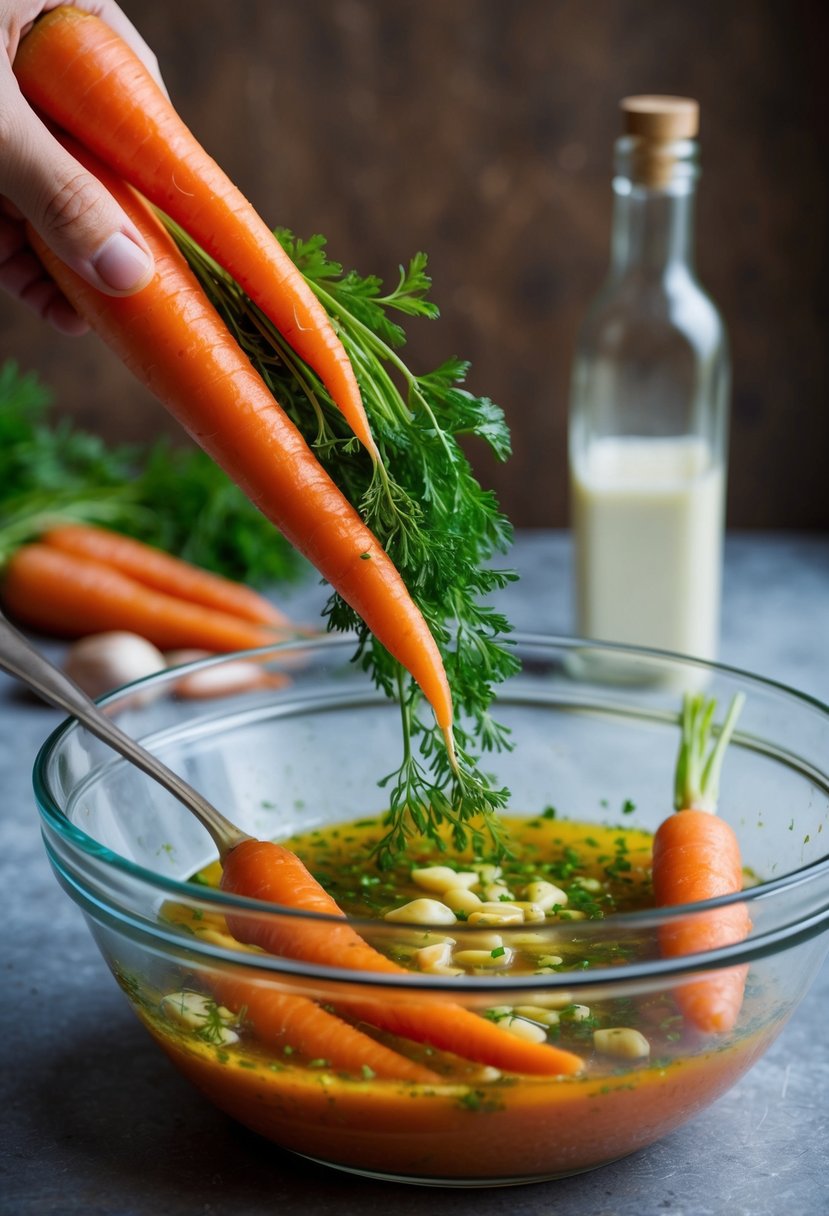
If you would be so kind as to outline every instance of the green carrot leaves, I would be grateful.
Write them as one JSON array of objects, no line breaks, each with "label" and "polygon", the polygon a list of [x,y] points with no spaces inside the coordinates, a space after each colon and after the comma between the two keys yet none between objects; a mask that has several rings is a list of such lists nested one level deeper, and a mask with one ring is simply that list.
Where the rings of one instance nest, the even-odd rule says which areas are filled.
[{"label": "green carrot leaves", "polygon": [[327,259],[322,237],[300,240],[285,230],[276,234],[333,320],[355,371],[381,459],[377,465],[358,445],[318,377],[289,348],[274,327],[226,274],[176,226],[165,221],[222,317],[276,397],[304,435],[337,485],[357,508],[399,570],[439,645],[455,699],[458,770],[454,770],[419,690],[335,592],[325,610],[329,629],[357,631],[356,661],[385,693],[400,700],[403,723],[403,755],[399,766],[383,780],[389,791],[388,833],[379,848],[379,861],[389,863],[413,836],[425,836],[440,845],[501,853],[506,843],[498,816],[508,792],[493,788],[479,767],[481,754],[510,746],[508,734],[489,714],[495,686],[516,671],[518,665],[506,639],[510,623],[484,599],[515,576],[509,570],[493,568],[493,560],[510,546],[511,530],[493,495],[478,483],[459,441],[469,435],[484,441],[499,461],[510,455],[510,437],[502,411],[489,398],[476,396],[465,387],[468,364],[453,358],[427,374],[415,375],[399,355],[406,336],[398,317],[436,317],[425,255],[419,253],[401,270],[395,287],[387,293],[376,276],[362,277]]},{"label": "green carrot leaves", "polygon": [[725,719],[717,734],[716,742],[709,748],[717,701],[700,694],[686,694],[683,700],[681,720],[681,739],[676,763],[674,804],[676,811],[688,808],[716,812],[719,792],[719,779],[726,750],[745,700],[744,694],[738,692],[733,698]]},{"label": "green carrot leaves", "polygon": [[163,441],[153,445],[109,445],[97,436],[50,417],[51,395],[34,374],[22,374],[10,360],[0,367],[0,565],[19,545],[36,538],[46,528],[60,522],[75,521],[95,523],[114,528],[220,574],[258,587],[297,576],[303,565],[276,529],[250,504],[241,491],[204,453],[194,448],[176,448]]}]

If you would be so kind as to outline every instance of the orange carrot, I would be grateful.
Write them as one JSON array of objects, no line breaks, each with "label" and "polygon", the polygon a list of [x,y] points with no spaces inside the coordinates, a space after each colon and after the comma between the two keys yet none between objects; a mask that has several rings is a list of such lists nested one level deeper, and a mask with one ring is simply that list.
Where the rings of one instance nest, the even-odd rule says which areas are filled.
[{"label": "orange carrot", "polygon": [[252,367],[205,296],[176,247],[145,203],[79,146],[66,139],[67,148],[105,184],[142,233],[155,258],[155,272],[150,284],[134,296],[115,298],[103,295],[64,265],[33,230],[28,235],[44,265],[79,312],[208,453],[356,611],[376,637],[413,676],[434,709],[439,726],[449,738],[452,721],[451,694],[439,650],[397,570],[363,521],[320,465],[298,431]]},{"label": "orange carrot", "polygon": [[[676,813],[664,821],[655,834],[653,846],[653,885],[656,904],[663,907],[696,903],[739,892],[744,886],[739,842],[730,826],[716,815],[718,779],[724,753],[742,703],[742,697],[735,698],[710,757],[704,760],[715,704],[701,696],[686,697],[683,709],[683,734],[677,766]],[[705,1033],[726,1032],[734,1026],[740,1011],[748,968],[739,965],[682,985],[674,995],[686,1019]],[[680,957],[733,945],[744,939],[750,930],[750,920],[744,903],[696,914],[661,930],[660,948],[667,957]]]},{"label": "orange carrot", "polygon": [[377,454],[353,369],[327,314],[289,257],[247,200],[197,142],[153,78],[128,45],[100,19],[75,7],[59,7],[38,20],[19,48],[13,66],[25,96],[186,230],[245,290],[299,355],[318,373],[356,435],[373,455]]},{"label": "orange carrot", "polygon": [[[729,825],[707,811],[684,809],[663,822],[655,835],[653,857],[654,895],[659,906],[693,903],[742,890],[742,872],[738,841]],[[740,965],[683,985],[677,990],[676,999],[685,1016],[699,1029],[708,1032],[723,1032],[732,1028],[741,1008],[747,968]],[[745,905],[737,904],[716,911],[700,913],[662,931],[660,938],[662,953],[669,957],[677,957],[732,945],[745,938],[751,927]]]},{"label": "orange carrot", "polygon": [[196,646],[218,653],[270,645],[279,640],[277,632],[230,615],[151,590],[109,566],[40,543],[20,547],[7,563],[2,580],[2,598],[7,611],[22,624],[51,635],[68,638],[121,629],[140,635],[161,649]]},{"label": "orange carrot", "polygon": [[278,904],[307,913],[339,918],[343,924],[326,923],[323,927],[307,916],[272,917],[273,924],[256,919],[228,917],[228,927],[237,940],[255,944],[273,954],[294,958],[320,965],[330,965],[360,971],[378,971],[400,974],[404,969],[366,943],[352,927],[335,901],[316,880],[297,856],[282,845],[273,842],[246,840],[234,848],[223,858],[222,889],[268,903]]},{"label": "orange carrot", "polygon": [[373,999],[348,999],[340,1003],[348,1015],[401,1037],[424,1043],[457,1056],[513,1074],[547,1076],[574,1076],[583,1071],[584,1063],[578,1055],[554,1046],[520,1039],[495,1023],[453,1002],[388,999],[376,994]]},{"label": "orange carrot", "polygon": [[439,1075],[373,1039],[368,1035],[307,998],[277,990],[268,974],[263,972],[257,984],[248,972],[243,980],[224,975],[210,977],[210,986],[218,1000],[237,1013],[243,1011],[245,1021],[260,1042],[298,1055],[310,1061],[324,1061],[327,1067],[352,1074],[423,1084],[441,1083]]},{"label": "orange carrot", "polygon": [[284,630],[291,629],[290,621],[266,599],[248,587],[200,568],[141,542],[101,527],[83,524],[65,524],[50,529],[39,538],[40,542],[55,548],[111,566],[146,586],[186,601],[204,605],[257,624]]},{"label": "orange carrot", "polygon": [[[223,859],[222,889],[306,913],[302,916],[272,914],[267,920],[253,915],[236,914],[228,917],[229,930],[239,941],[256,945],[275,955],[297,958],[320,965],[363,972],[403,975],[411,974],[366,943],[348,922],[343,912],[293,853],[278,844],[247,839],[228,852]],[[552,1046],[525,1041],[455,1003],[393,997],[381,1001],[375,990],[375,996],[349,996],[339,1003],[345,1013],[384,1030],[509,1072],[550,1076],[577,1074],[583,1067],[580,1057]],[[314,921],[308,913],[341,919],[342,924]]]}]

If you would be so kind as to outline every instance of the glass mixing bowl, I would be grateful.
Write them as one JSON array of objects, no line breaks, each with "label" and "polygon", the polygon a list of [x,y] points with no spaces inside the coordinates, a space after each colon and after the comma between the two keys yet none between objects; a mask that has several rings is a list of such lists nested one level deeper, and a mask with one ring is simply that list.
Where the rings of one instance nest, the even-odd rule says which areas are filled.
[{"label": "glass mixing bowl", "polygon": [[[367,973],[244,949],[223,932],[226,915],[238,926],[251,916],[296,934],[313,922],[322,934],[333,928],[324,917],[234,897],[187,880],[216,856],[208,835],[179,803],[70,720],[50,737],[35,763],[35,787],[49,859],[62,886],[83,910],[95,940],[136,1013],[175,1065],[217,1106],[264,1137],[318,1162],[386,1179],[447,1185],[490,1185],[551,1179],[597,1166],[647,1145],[695,1115],[738,1079],[771,1043],[808,988],[827,951],[829,914],[829,708],[748,673],[652,652],[537,636],[517,639],[522,671],[500,689],[495,715],[511,729],[514,748],[485,761],[497,781],[511,788],[511,814],[592,824],[653,831],[670,811],[681,690],[705,686],[723,709],[736,691],[747,698],[721,777],[720,810],[739,836],[745,865],[760,882],[718,906],[741,901],[750,912],[751,932],[728,947],[677,959],[661,956],[659,943],[675,924],[711,914],[712,905],[629,912],[601,919],[559,918],[530,926],[539,972],[511,977],[493,972],[454,975]],[[181,696],[181,669],[151,677],[104,699],[122,727],[189,780],[245,831],[258,838],[279,839],[383,813],[386,795],[377,782],[399,762],[401,738],[398,712],[351,662],[352,641],[329,638],[260,652],[263,665],[290,673],[285,687],[201,700]],[[416,1011],[435,1005],[499,1017],[529,1007],[553,1037],[567,1023],[587,1067],[581,1076],[527,1077],[462,1063],[434,1083],[399,1081],[297,1057],[276,1023],[266,1043],[246,1025],[244,993],[273,998],[275,1011],[310,999],[328,1012],[376,1006]],[[673,997],[689,980],[747,967],[745,998],[737,1025],[727,1033],[705,1034],[682,1025]],[[353,923],[380,950],[398,951],[425,931],[380,920]],[[439,931],[474,947],[478,930],[460,923]],[[625,1030],[614,1051],[598,1048],[594,1030]],[[501,929],[506,949],[523,948],[515,926]],[[231,655],[186,670],[235,662]]]}]

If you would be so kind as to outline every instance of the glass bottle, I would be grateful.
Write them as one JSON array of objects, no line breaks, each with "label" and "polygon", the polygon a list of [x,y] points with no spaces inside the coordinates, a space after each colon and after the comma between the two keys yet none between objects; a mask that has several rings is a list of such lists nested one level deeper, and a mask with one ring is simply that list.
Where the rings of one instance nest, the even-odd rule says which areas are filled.
[{"label": "glass bottle", "polygon": [[616,141],[611,263],[609,273],[583,324],[574,361],[570,410],[569,453],[578,632],[585,637],[658,647],[710,659],[718,648],[729,385],[729,363],[725,331],[718,311],[695,277],[692,246],[694,197],[698,175],[698,105],[688,98],[633,97],[623,100],[624,134]]}]

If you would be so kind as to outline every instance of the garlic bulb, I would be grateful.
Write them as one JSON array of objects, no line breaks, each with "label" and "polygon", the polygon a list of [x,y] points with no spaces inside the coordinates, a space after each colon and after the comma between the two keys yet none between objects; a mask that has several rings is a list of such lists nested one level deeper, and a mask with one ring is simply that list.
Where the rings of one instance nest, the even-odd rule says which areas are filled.
[{"label": "garlic bulb", "polygon": [[64,672],[91,697],[97,697],[136,680],[165,669],[166,663],[163,655],[156,647],[139,635],[123,631],[115,631],[86,636],[75,643],[68,650],[63,663]]},{"label": "garlic bulb", "polygon": [[[269,672],[262,665],[251,660],[233,659],[214,666],[209,666],[182,676],[174,685],[175,694],[184,699],[197,699],[228,696],[249,691],[280,687],[289,682],[288,677],[283,674]],[[173,667],[205,657],[207,652],[191,651],[173,651],[166,654],[167,666]]]}]

